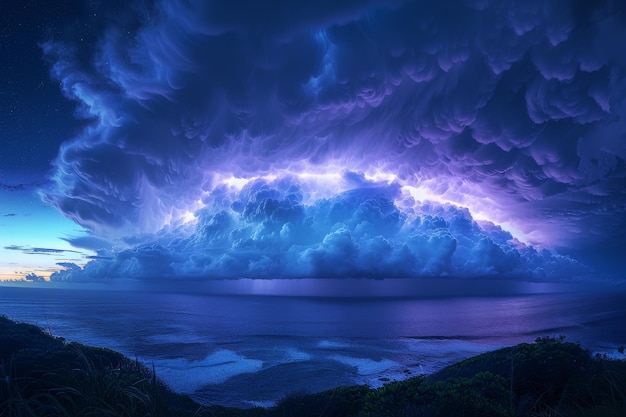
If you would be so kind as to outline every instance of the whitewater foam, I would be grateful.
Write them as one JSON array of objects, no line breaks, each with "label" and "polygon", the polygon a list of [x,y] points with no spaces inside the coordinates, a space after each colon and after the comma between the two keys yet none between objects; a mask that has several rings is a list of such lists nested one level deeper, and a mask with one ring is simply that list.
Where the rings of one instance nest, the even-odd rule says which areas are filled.
[{"label": "whitewater foam", "polygon": [[283,351],[286,353],[286,358],[285,362],[288,363],[307,361],[311,360],[312,356],[305,352],[295,348],[287,348]]},{"label": "whitewater foam", "polygon": [[335,355],[328,358],[334,360],[346,365],[351,366],[356,368],[359,375],[364,376],[379,374],[392,368],[396,367],[400,367],[400,364],[394,361],[387,359],[382,359],[378,361],[366,358],[361,358],[338,355]]},{"label": "whitewater foam", "polygon": [[193,393],[204,385],[220,384],[233,376],[245,373],[253,373],[259,371],[263,366],[263,361],[256,359],[247,358],[229,350],[217,350],[200,361],[189,361],[185,358],[163,359],[154,360],[155,369],[158,376],[166,382],[173,390],[188,394]]},{"label": "whitewater foam", "polygon": [[317,343],[317,347],[321,348],[322,349],[344,349],[350,347],[350,345],[349,344],[337,341],[329,340],[322,340]]}]

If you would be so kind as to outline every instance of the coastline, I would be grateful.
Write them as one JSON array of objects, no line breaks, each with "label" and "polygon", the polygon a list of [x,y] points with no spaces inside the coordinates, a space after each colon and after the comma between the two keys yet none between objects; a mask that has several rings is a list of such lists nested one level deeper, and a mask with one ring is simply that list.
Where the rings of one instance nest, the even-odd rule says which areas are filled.
[{"label": "coastline", "polygon": [[586,293],[522,295],[510,297],[446,298],[350,298],[337,298],[249,295],[188,295],[148,292],[116,292],[32,289],[2,290],[0,304],[11,319],[39,325],[53,334],[87,345],[108,347],[155,368],[158,376],[174,388],[202,402],[234,407],[271,403],[294,391],[319,392],[341,386],[360,384],[378,387],[384,383],[430,373],[475,355],[550,335],[566,335],[569,341],[580,342],[594,352],[612,352],[626,341],[621,325],[626,317],[621,294],[595,294],[595,299]]},{"label": "coastline", "polygon": [[[274,407],[239,409],[198,404],[186,396],[174,392],[161,382],[151,369],[112,350],[81,345],[52,336],[38,326],[14,322],[2,316],[0,320],[0,354],[2,358],[1,375],[6,382],[1,391],[0,408],[5,414],[9,407],[42,405],[28,397],[29,392],[37,398],[37,387],[49,393],[65,393],[55,407],[72,407],[75,412],[81,412],[83,404],[70,395],[76,390],[88,390],[76,398],[83,399],[89,394],[104,404],[106,392],[96,389],[102,381],[98,378],[115,379],[123,393],[129,394],[129,387],[134,387],[134,400],[128,400],[117,392],[119,403],[111,406],[115,409],[133,406],[145,412],[145,407],[152,407],[156,415],[268,416],[283,415],[308,415],[322,403],[333,404],[335,411],[321,415],[351,416],[390,415],[422,404],[427,410],[426,415],[440,415],[441,407],[455,406],[455,410],[472,410],[507,416],[513,411],[520,415],[535,412],[537,405],[529,406],[524,396],[533,394],[543,406],[558,406],[569,412],[583,406],[592,409],[601,403],[606,407],[605,395],[615,387],[625,394],[610,405],[617,413],[626,408],[626,360],[593,355],[578,344],[551,337],[539,338],[533,343],[524,343],[477,355],[446,367],[428,376],[416,376],[402,381],[390,382],[378,388],[362,386],[340,387],[316,393],[293,393],[283,398]],[[567,392],[580,382],[586,380],[588,397],[582,404]],[[65,385],[77,376],[87,376],[87,384],[74,388]],[[305,403],[309,413],[299,414]],[[450,398],[457,398],[457,403],[450,403]],[[48,375],[56,375],[51,382]],[[29,383],[20,387],[23,380]]]}]

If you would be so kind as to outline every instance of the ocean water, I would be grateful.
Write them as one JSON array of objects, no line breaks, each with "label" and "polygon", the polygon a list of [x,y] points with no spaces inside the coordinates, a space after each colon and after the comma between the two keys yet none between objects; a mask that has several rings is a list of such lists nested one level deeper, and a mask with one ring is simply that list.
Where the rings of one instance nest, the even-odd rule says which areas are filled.
[{"label": "ocean water", "polygon": [[450,297],[409,295],[402,297],[313,297],[286,295],[217,294],[184,294],[138,290],[85,290],[0,287],[0,313],[12,319],[36,324],[65,339],[117,350],[150,366],[154,363],[157,375],[177,391],[186,393],[201,403],[241,407],[268,406],[287,394],[297,391],[315,392],[342,385],[361,384],[379,386],[385,382],[431,372],[469,356],[522,342],[533,342],[537,336],[563,335],[595,352],[615,353],[618,346],[626,344],[626,291],[583,292],[543,291]]}]

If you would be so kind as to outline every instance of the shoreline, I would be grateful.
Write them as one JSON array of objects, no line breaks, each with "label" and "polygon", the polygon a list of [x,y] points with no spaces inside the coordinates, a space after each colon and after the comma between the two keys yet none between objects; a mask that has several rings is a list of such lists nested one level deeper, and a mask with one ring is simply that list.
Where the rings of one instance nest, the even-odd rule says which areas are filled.
[{"label": "shoreline", "polygon": [[[620,295],[602,296],[593,304],[587,304],[588,295],[552,294],[493,298],[435,299],[340,299],[258,296],[186,296],[149,293],[105,293],[98,291],[56,291],[18,289],[4,292],[3,309],[14,319],[39,325],[48,331],[88,345],[105,346],[142,360],[149,368],[154,361],[158,375],[176,388],[176,381],[186,380],[186,388],[179,390],[203,402],[220,403],[226,406],[240,406],[246,401],[265,403],[278,399],[292,391],[305,390],[317,392],[339,386],[366,383],[372,387],[378,387],[385,382],[402,381],[419,374],[429,375],[445,367],[478,354],[525,342],[532,342],[538,336],[565,334],[569,341],[580,342],[594,351],[609,352],[626,343],[619,325],[624,314]],[[522,316],[539,321],[526,328],[518,328],[515,311],[533,311],[533,316]],[[237,394],[241,385],[250,387],[252,395],[230,395],[223,403],[219,393],[225,389]],[[214,383],[217,370],[230,377],[218,376],[226,382]],[[566,312],[579,311],[584,322]],[[272,389],[261,388],[270,379]],[[483,329],[471,327],[472,323],[480,323]],[[604,335],[614,335],[602,344]],[[493,316],[499,308],[503,315]],[[501,328],[508,323],[514,327]]]},{"label": "shoreline", "polygon": [[[0,412],[14,406],[10,387],[20,385],[20,381],[28,377],[29,384],[17,390],[23,401],[29,392],[38,389],[61,390],[46,379],[52,375],[72,381],[76,372],[89,376],[87,384],[101,384],[99,377],[104,375],[110,383],[111,378],[117,378],[121,387],[143,387],[135,396],[144,395],[143,407],[156,407],[167,411],[163,415],[205,415],[199,410],[206,410],[207,415],[229,415],[266,416],[281,415],[285,408],[293,411],[299,404],[310,402],[318,405],[324,401],[334,401],[338,407],[348,407],[344,413],[331,415],[362,416],[365,409],[377,409],[384,414],[430,398],[428,405],[443,400],[449,395],[458,395],[469,387],[471,395],[455,407],[476,407],[498,413],[492,415],[507,415],[506,387],[511,386],[509,406],[517,410],[526,405],[513,402],[513,395],[522,397],[527,390],[537,395],[538,400],[557,398],[560,406],[564,392],[554,391],[554,383],[564,390],[570,389],[574,378],[590,381],[590,377],[605,378],[593,394],[599,398],[605,395],[605,384],[626,384],[626,357],[622,346],[620,360],[599,356],[594,357],[580,345],[551,337],[538,338],[534,343],[524,343],[483,353],[447,366],[428,376],[413,376],[402,381],[391,381],[377,388],[361,386],[343,386],[315,393],[291,393],[282,398],[273,407],[244,409],[199,404],[187,396],[174,392],[159,380],[155,371],[112,350],[78,344],[51,335],[39,327],[30,324],[13,322],[2,315],[0,319],[0,354],[2,361],[0,372],[7,383],[0,390]],[[60,401],[57,407],[82,407],[83,392],[78,398]],[[65,393],[69,398],[76,389],[96,389],[88,395],[108,395],[95,387],[81,386]],[[492,387],[501,386],[493,396],[484,394],[484,385]],[[536,383],[528,384],[536,378],[549,393],[536,392]],[[606,372],[624,377],[617,382],[606,380]],[[626,407],[626,390],[624,397],[615,407]],[[386,399],[390,394],[394,400],[390,403]],[[474,392],[474,384],[481,389]],[[50,375],[50,369],[58,370]],[[252,406],[263,404],[251,402]],[[119,396],[118,401],[127,401]],[[129,392],[124,388],[119,392]]]}]

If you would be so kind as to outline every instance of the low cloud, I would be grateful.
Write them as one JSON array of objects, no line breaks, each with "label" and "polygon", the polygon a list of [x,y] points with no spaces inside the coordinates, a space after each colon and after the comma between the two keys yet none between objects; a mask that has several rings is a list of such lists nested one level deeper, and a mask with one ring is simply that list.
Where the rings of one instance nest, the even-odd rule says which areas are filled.
[{"label": "low cloud", "polygon": [[86,249],[92,251],[96,251],[104,249],[111,249],[112,245],[109,241],[92,236],[76,236],[72,237],[65,237],[61,239],[67,242],[74,247],[79,248]]},{"label": "low cloud", "polygon": [[23,278],[27,281],[36,282],[44,282],[46,281],[45,278],[34,273],[29,273]]},{"label": "low cloud", "polygon": [[53,255],[65,253],[75,253],[80,254],[81,252],[73,250],[50,248],[35,247],[14,245],[4,246],[4,250],[18,251],[24,254],[33,255]]},{"label": "low cloud", "polygon": [[215,204],[211,209],[203,208],[195,213],[195,221],[160,233],[149,243],[122,250],[103,250],[82,268],[74,264],[61,264],[65,269],[52,274],[51,280],[100,280],[114,278],[150,279],[180,277],[208,279],[215,278],[304,278],[356,277],[379,278],[406,277],[493,277],[537,279],[567,279],[584,275],[587,268],[570,258],[523,244],[500,227],[489,222],[477,223],[467,209],[435,203],[416,201],[404,194],[396,184],[372,183],[308,203],[303,200],[302,187],[293,177],[273,180],[254,179],[238,191],[217,187],[212,191],[222,197],[208,196]]}]

